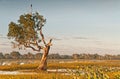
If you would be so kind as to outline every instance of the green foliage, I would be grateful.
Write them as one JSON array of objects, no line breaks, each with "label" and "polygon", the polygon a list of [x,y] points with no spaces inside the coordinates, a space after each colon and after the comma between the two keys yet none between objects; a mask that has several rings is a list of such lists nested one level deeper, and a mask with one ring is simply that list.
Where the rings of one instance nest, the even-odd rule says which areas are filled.
[{"label": "green foliage", "polygon": [[26,44],[24,43],[28,44],[30,42],[34,42],[38,40],[39,39],[40,39],[39,35],[40,36],[38,31],[40,31],[40,27],[41,29],[42,25],[43,27],[46,21],[46,19],[44,19],[42,15],[39,15],[39,13],[33,13],[32,15],[28,14],[21,15],[19,18],[18,23],[10,22],[9,26],[8,35],[7,35],[9,38],[16,39],[14,40],[20,44]]}]

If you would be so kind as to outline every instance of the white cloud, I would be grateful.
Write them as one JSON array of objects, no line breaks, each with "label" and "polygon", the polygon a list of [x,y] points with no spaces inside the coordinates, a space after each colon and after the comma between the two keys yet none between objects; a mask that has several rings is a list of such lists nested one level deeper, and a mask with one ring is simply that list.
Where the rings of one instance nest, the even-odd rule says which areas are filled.
[{"label": "white cloud", "polygon": [[75,36],[77,37],[73,37],[73,39],[80,39],[85,40],[90,38],[85,37]]},{"label": "white cloud", "polygon": [[[54,37],[52,42],[53,44],[53,46],[51,48],[50,53],[55,53],[66,54],[81,53],[91,53],[106,54],[119,54],[120,50],[120,44],[113,43],[99,40],[97,39],[95,39],[88,37],[89,38],[85,37],[76,37],[78,38],[71,36],[72,37],[69,36],[65,37],[58,37],[60,38]],[[13,50],[19,50],[17,49],[12,49],[11,41],[9,39],[2,37],[0,39],[0,53],[1,51],[5,52],[9,52]],[[25,53],[31,50],[22,50],[24,51],[20,51]]]},{"label": "white cloud", "polygon": [[3,34],[0,34],[0,38],[2,35]]}]

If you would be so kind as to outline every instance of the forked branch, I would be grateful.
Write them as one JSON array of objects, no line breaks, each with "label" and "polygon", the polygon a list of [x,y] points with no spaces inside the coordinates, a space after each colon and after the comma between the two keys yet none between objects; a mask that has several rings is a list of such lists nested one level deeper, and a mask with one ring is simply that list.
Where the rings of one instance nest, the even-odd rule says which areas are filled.
[{"label": "forked branch", "polygon": [[52,46],[52,42],[51,44],[52,40],[53,39],[50,39],[47,45],[48,46]]},{"label": "forked branch", "polygon": [[38,49],[36,49],[33,47],[29,45],[24,44],[24,45],[26,48],[30,48],[35,51],[40,52],[41,48],[40,46]]}]

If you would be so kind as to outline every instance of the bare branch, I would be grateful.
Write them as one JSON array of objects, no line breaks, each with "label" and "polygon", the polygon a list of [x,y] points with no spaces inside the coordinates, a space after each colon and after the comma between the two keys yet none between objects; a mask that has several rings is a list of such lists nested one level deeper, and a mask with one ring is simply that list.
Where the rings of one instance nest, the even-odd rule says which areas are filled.
[{"label": "bare branch", "polygon": [[46,46],[46,44],[43,33],[42,32],[42,25],[40,28],[40,34],[42,38],[42,40],[45,46]]},{"label": "bare branch", "polygon": [[53,39],[50,39],[47,45],[48,46],[52,46],[52,42],[51,44],[52,40]]},{"label": "bare branch", "polygon": [[42,48],[36,49],[33,47],[29,45],[24,44],[25,47],[27,48],[31,48],[32,50],[40,52],[40,49]]}]

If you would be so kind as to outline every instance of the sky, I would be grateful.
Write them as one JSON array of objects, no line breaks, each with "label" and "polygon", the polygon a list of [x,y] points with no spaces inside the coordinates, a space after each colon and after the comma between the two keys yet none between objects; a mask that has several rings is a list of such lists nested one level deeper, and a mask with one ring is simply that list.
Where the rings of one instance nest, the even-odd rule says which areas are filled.
[{"label": "sky", "polygon": [[[44,28],[44,33],[47,38],[53,38],[53,45],[50,51],[50,53],[70,54],[77,53],[90,53],[107,54],[120,54],[120,35],[119,37],[120,31],[120,0],[0,0],[0,52],[7,52],[12,51],[18,49],[12,49],[11,46],[11,41],[7,39],[8,27],[8,26],[11,21],[16,22],[21,14],[29,13],[30,11],[30,4],[34,5],[33,6],[33,12],[38,12],[42,15],[47,19],[47,22]],[[28,50],[21,50],[21,52],[26,52],[30,50]]]}]

